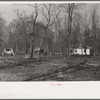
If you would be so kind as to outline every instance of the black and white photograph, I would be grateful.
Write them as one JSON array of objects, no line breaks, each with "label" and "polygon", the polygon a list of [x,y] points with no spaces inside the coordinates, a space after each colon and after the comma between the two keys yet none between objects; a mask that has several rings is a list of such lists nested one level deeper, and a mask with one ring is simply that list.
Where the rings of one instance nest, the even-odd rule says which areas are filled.
[{"label": "black and white photograph", "polygon": [[18,82],[30,81],[34,82],[35,81],[47,81],[45,82],[52,81],[66,81],[64,82],[71,81],[100,81],[100,3],[44,3],[38,3],[33,2],[25,3],[24,2],[20,3],[12,3],[8,2],[10,3],[0,3],[0,81],[6,82],[10,81],[10,82],[14,81],[15,82],[20,81]]}]

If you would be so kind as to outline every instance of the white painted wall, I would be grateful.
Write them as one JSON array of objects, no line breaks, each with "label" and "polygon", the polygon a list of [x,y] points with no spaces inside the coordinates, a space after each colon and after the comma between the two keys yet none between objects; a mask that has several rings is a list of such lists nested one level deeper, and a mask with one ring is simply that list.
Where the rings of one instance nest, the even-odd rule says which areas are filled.
[{"label": "white painted wall", "polygon": [[[85,49],[77,48],[79,49],[73,49],[73,54],[85,55],[85,51],[84,53]],[[86,49],[86,55],[90,55],[90,49]]]}]

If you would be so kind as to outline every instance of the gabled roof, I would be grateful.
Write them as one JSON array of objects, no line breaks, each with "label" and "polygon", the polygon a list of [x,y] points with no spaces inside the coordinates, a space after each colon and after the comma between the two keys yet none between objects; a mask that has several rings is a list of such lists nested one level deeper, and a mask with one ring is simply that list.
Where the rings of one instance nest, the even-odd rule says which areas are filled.
[{"label": "gabled roof", "polygon": [[89,46],[88,46],[85,47],[91,49],[93,48]]},{"label": "gabled roof", "polygon": [[[78,47],[76,48],[71,48],[74,49],[84,49],[84,47]],[[85,47],[88,49],[92,49],[92,47],[88,46]]]}]

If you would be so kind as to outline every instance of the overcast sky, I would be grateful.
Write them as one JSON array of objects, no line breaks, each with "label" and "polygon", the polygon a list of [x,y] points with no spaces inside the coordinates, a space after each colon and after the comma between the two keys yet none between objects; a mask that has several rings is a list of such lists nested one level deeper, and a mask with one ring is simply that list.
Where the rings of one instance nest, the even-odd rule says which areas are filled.
[{"label": "overcast sky", "polygon": [[13,19],[17,17],[15,12],[14,11],[14,10],[19,9],[21,11],[25,10],[28,16],[29,15],[32,13],[33,9],[32,7],[29,7],[25,5],[21,5],[11,4],[1,4],[0,2],[0,13],[2,13],[2,16],[6,19],[7,23],[11,22]]},{"label": "overcast sky", "polygon": [[[6,19],[7,23],[11,22],[13,19],[17,17],[14,11],[15,9],[19,9],[21,11],[25,10],[27,14],[27,15],[31,15],[31,14],[33,10],[33,8],[28,6],[24,5],[17,4],[17,5],[14,3],[7,3],[3,4],[5,3],[0,3],[0,13],[2,13],[2,16]],[[90,6],[88,8],[92,5],[94,4],[87,4]],[[86,8],[87,8],[87,7],[86,6]]]}]

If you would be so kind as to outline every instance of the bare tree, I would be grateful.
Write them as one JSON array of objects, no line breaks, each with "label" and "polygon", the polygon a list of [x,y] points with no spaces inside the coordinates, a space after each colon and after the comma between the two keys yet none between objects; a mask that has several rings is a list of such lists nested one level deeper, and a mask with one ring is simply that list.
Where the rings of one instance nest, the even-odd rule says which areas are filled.
[{"label": "bare tree", "polygon": [[85,4],[79,4],[71,3],[67,3],[65,4],[61,4],[61,7],[65,10],[68,22],[67,28],[68,27],[67,29],[68,33],[68,53],[69,57],[71,54],[72,40],[72,32],[73,22],[73,18],[76,14],[77,11],[78,13],[79,8],[80,8]]},{"label": "bare tree", "polygon": [[97,54],[96,44],[97,40],[97,29],[98,25],[97,27],[98,23],[98,19],[97,10],[97,6],[95,5],[92,10],[91,15],[92,29],[93,40],[93,44],[94,56]]},{"label": "bare tree", "polygon": [[72,43],[71,39],[72,29],[72,24],[73,14],[75,6],[75,4],[73,3],[70,3],[66,4],[62,5],[62,6],[65,10],[68,15],[68,45],[69,43],[68,48],[68,54],[70,57],[71,53],[71,48],[72,44],[71,41]]},{"label": "bare tree", "polygon": [[41,4],[38,5],[36,2],[33,6],[32,4],[27,5],[34,8],[34,12],[33,12],[31,21],[33,25],[32,37],[31,50],[31,58],[33,58],[34,47],[34,43],[35,31],[36,24],[38,15],[39,15],[38,10],[38,9]]},{"label": "bare tree", "polygon": [[[52,4],[43,4],[42,13],[43,17],[45,24],[44,22],[45,26],[44,31],[42,31],[42,37],[44,38],[41,39],[40,48],[41,49],[43,45],[45,37],[46,32],[50,26],[52,26],[54,24],[55,20],[53,13],[52,5],[53,6]],[[51,52],[49,49],[49,54]],[[49,40],[49,42],[50,42],[50,41]]]},{"label": "bare tree", "polygon": [[61,15],[61,11],[55,4],[54,7],[54,11],[55,21],[54,28],[55,26],[56,38],[57,49],[56,47],[57,50],[58,55],[59,53],[59,35],[61,31],[61,22],[60,15],[61,17],[60,13]]},{"label": "bare tree", "polygon": [[[2,15],[0,15],[0,51],[2,51],[3,47],[3,43],[5,35],[6,29],[6,22],[4,18],[3,19]],[[2,13],[1,12],[1,14],[2,14]]]},{"label": "bare tree", "polygon": [[25,42],[24,45],[25,49],[24,47],[26,53],[28,53],[28,44],[27,33],[27,29],[26,31],[27,27],[27,23],[26,25],[27,18],[26,11],[23,11],[21,14],[20,12],[17,8],[15,11],[15,12],[17,16],[17,19],[20,20],[16,23],[20,26],[21,30],[21,33]]}]

